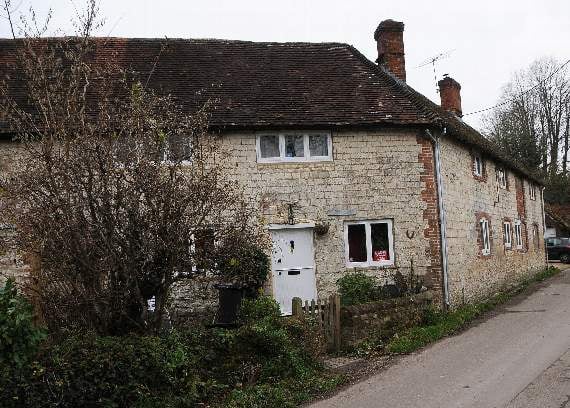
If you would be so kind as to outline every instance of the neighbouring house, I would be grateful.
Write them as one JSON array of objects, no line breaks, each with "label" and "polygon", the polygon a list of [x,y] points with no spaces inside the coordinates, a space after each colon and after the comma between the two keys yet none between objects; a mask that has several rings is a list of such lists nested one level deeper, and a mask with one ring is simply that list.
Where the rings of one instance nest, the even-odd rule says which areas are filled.
[{"label": "neighbouring house", "polygon": [[566,204],[545,204],[545,238],[558,237],[570,237],[570,205]]},{"label": "neighbouring house", "polygon": [[[101,39],[96,52],[117,51],[117,60],[141,72],[154,71],[150,86],[173,95],[190,111],[198,105],[196,98],[217,100],[209,124],[233,153],[226,163],[233,176],[259,204],[260,212],[273,240],[272,277],[268,287],[285,312],[290,311],[292,297],[318,298],[336,290],[337,279],[350,272],[360,271],[389,282],[397,270],[406,275],[412,268],[444,303],[453,306],[485,296],[545,265],[542,182],[501,152],[492,143],[463,121],[459,83],[448,76],[439,81],[441,105],[435,104],[407,85],[402,22],[387,20],[380,23],[373,35],[378,51],[377,62],[370,61],[351,45],[340,43],[286,43],[171,39],[166,52],[159,54],[164,39]],[[0,53],[9,52],[13,40],[1,40]],[[9,166],[9,153],[2,153],[2,166]],[[10,146],[6,132],[4,147]]]}]

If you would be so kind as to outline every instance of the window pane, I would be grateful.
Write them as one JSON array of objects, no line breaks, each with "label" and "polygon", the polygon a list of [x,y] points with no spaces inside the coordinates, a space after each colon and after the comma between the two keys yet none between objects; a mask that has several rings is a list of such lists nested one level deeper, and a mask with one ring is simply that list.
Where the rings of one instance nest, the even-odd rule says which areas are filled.
[{"label": "window pane", "polygon": [[375,224],[371,224],[372,257],[372,260],[376,262],[386,261],[391,259],[389,244],[388,233],[388,223],[377,223]]},{"label": "window pane", "polygon": [[488,229],[488,225],[486,221],[481,221],[481,229],[483,248],[485,251],[489,250],[489,240]]},{"label": "window pane", "polygon": [[168,139],[167,160],[175,162],[178,161],[187,161],[191,159],[191,145],[190,138],[182,135],[169,135]]},{"label": "window pane", "polygon": [[304,139],[303,135],[285,135],[285,157],[304,157]]},{"label": "window pane", "polygon": [[349,257],[349,262],[366,262],[367,260],[366,238],[365,225],[363,224],[359,224],[355,225],[348,225],[348,235]]},{"label": "window pane", "polygon": [[327,135],[309,135],[309,147],[311,156],[329,156],[328,149],[328,139]]},{"label": "window pane", "polygon": [[279,151],[279,137],[276,135],[265,135],[260,137],[260,158],[272,158],[280,156]]}]

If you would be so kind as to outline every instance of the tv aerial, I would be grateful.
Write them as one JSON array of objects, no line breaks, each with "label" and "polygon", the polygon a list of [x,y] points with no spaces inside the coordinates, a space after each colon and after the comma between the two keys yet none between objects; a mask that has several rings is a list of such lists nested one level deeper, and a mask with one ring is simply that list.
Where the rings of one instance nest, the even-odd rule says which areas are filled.
[{"label": "tv aerial", "polygon": [[417,66],[414,68],[420,68],[431,64],[433,68],[434,80],[437,94],[438,92],[439,94],[439,89],[437,85],[436,63],[441,60],[447,58],[456,50],[454,49],[451,50],[439,53],[431,57],[430,57],[422,62]]}]

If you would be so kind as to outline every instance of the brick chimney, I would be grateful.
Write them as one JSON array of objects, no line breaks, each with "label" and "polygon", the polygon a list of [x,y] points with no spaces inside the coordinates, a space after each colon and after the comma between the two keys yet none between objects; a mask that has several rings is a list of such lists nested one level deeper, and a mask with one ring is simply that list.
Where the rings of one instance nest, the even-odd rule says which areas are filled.
[{"label": "brick chimney", "polygon": [[462,117],[461,97],[460,94],[461,87],[459,83],[450,77],[446,76],[441,80],[438,83],[441,101],[441,106],[442,108],[455,114],[460,117]]},{"label": "brick chimney", "polygon": [[377,63],[384,66],[398,78],[405,82],[406,78],[404,47],[403,37],[404,23],[388,19],[381,22],[374,33],[374,38],[377,43],[378,56]]}]

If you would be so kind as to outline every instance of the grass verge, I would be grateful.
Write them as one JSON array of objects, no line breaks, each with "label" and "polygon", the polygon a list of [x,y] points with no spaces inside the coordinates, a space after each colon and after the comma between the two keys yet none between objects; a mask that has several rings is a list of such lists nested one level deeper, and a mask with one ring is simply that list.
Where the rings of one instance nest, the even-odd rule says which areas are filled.
[{"label": "grass verge", "polygon": [[395,335],[386,346],[386,351],[397,354],[401,354],[410,353],[442,338],[458,332],[468,325],[471,322],[485,313],[504,303],[527,288],[532,283],[542,281],[559,273],[559,269],[555,267],[549,267],[526,279],[510,290],[500,293],[483,302],[465,305],[451,311],[442,312],[440,311],[429,311],[423,325],[411,328],[400,334]]}]

